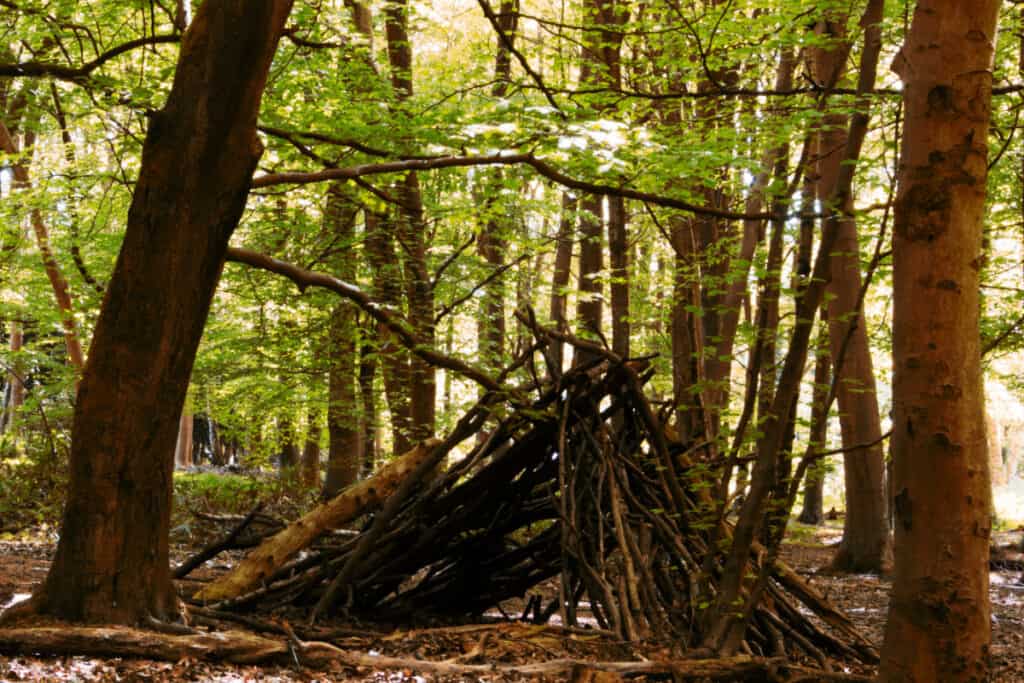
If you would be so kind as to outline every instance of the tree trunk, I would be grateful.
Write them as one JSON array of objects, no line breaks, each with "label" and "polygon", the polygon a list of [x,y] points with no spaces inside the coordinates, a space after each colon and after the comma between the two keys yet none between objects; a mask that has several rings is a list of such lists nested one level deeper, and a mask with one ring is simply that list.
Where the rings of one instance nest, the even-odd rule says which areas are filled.
[{"label": "tree trunk", "polygon": [[191,467],[193,463],[192,442],[192,438],[193,416],[186,410],[182,410],[179,426],[178,437],[175,449],[175,469],[185,469]]},{"label": "tree trunk", "polygon": [[[504,276],[499,275],[486,283],[480,304],[478,322],[478,356],[486,368],[492,371],[504,367],[506,329],[504,308],[505,296]],[[484,201],[486,208],[485,219],[477,241],[477,250],[487,266],[486,277],[490,276],[504,264],[506,247],[506,221],[502,221],[498,216],[507,216],[509,207],[501,198],[503,175],[500,169],[494,171],[489,181],[484,180],[488,195]],[[497,43],[494,74],[495,83],[491,90],[492,96],[499,99],[506,97],[511,81],[511,55],[503,40],[499,39]],[[518,0],[502,0],[498,20],[502,33],[513,43],[517,21]]]},{"label": "tree trunk", "polygon": [[[581,44],[580,83],[585,86],[598,86],[617,87],[621,80],[620,51],[623,33],[616,28],[625,23],[629,15],[628,8],[616,0],[586,0],[583,7],[584,29]],[[600,279],[603,268],[604,198],[600,196],[586,196],[580,201],[580,254],[577,317],[585,336],[601,337],[603,321],[603,284]],[[618,214],[615,218],[619,224],[609,228],[612,236],[625,247],[625,210],[620,201]],[[624,247],[616,258],[623,275],[626,269],[626,253]],[[575,362],[589,360],[589,354],[576,350]],[[620,339],[619,345],[628,348],[628,340]],[[618,304],[628,305],[628,296]],[[606,107],[597,105],[598,111]]]},{"label": "tree trunk", "polygon": [[[412,443],[408,436],[410,371],[407,351],[397,342],[393,333],[382,323],[377,325],[378,350],[386,398],[391,420],[394,451],[403,453],[410,448]],[[375,299],[382,304],[396,309],[400,307],[400,294],[402,286],[402,277],[392,240],[392,229],[389,217],[381,217],[367,211],[365,215],[366,226],[365,249],[373,275]]]},{"label": "tree trunk", "polygon": [[[828,416],[826,403],[829,391],[830,371],[830,362],[827,326],[820,324],[815,352],[814,384],[812,392],[812,413],[810,434],[814,435],[819,432],[822,436],[821,443],[811,444],[817,450],[824,450]],[[807,469],[803,490],[803,507],[798,519],[802,524],[821,525],[824,521],[823,498],[823,489],[826,471],[826,459],[820,459]]]},{"label": "tree trunk", "polygon": [[[408,306],[408,319],[421,343],[433,348],[435,335],[433,287],[426,260],[426,231],[424,221],[424,209],[418,176],[415,171],[410,171],[395,189],[398,200],[398,219],[392,226],[403,247],[402,258]],[[385,9],[385,23],[392,88],[398,101],[402,102],[413,96],[412,45],[408,30],[408,17],[409,9],[407,0],[390,0]],[[408,439],[415,443],[431,436],[435,428],[436,408],[436,373],[433,367],[417,356],[405,354],[409,368],[409,412]]]},{"label": "tree trunk", "polygon": [[300,481],[306,489],[317,489],[320,484],[320,441],[322,430],[320,422],[320,412],[316,409],[310,408],[307,417],[307,430],[301,458],[300,475]]},{"label": "tree trunk", "polygon": [[363,478],[369,476],[375,471],[377,462],[377,400],[374,384],[377,366],[377,362],[367,338],[372,327],[372,319],[366,319],[360,325],[361,338],[358,377],[358,382],[361,400],[363,437],[362,435],[363,459],[361,474]]},{"label": "tree trunk", "polygon": [[[74,316],[73,304],[68,284],[55,258],[50,242],[48,230],[39,209],[33,208],[30,213],[30,220],[47,277],[50,282],[61,319],[69,362],[80,373],[84,366],[84,354],[80,343]],[[0,150],[12,155],[18,154],[19,150],[8,128],[0,121]],[[23,162],[13,165],[15,185],[27,188],[30,184],[28,168]],[[24,133],[24,146],[27,151],[34,146],[35,136],[34,131],[29,130]]]},{"label": "tree trunk", "polygon": [[58,546],[48,576],[28,608],[72,621],[135,622],[152,617],[166,620],[177,615],[177,601],[169,571],[168,546],[173,458],[179,420],[197,348],[221,270],[228,241],[243,212],[253,172],[263,149],[256,135],[256,120],[269,66],[291,5],[290,0],[225,0],[203,4],[183,39],[175,80],[165,108],[152,114],[122,248],[107,291],[78,395],[73,422],[69,489]]},{"label": "tree trunk", "polygon": [[[832,362],[838,373],[837,392],[843,445],[847,448],[869,443],[874,445],[845,452],[843,457],[846,498],[843,539],[832,562],[833,569],[857,572],[883,572],[891,563],[891,546],[886,519],[882,434],[873,366],[860,297],[861,286],[860,255],[856,222],[851,216],[852,198],[850,194],[847,207],[842,207],[846,218],[840,222],[836,245],[832,255],[832,279],[828,287],[829,302],[827,309]],[[844,156],[847,133],[847,116],[832,115],[826,117],[817,142],[817,193],[819,201],[827,202],[832,195]],[[846,16],[838,16],[826,26],[821,22],[817,30],[845,43],[831,49],[813,50],[814,77],[818,83],[836,83],[842,78],[850,46],[845,39]]]},{"label": "tree trunk", "polygon": [[[577,203],[575,197],[567,191],[563,191],[561,211],[553,271],[549,315],[552,322],[559,330],[566,326],[567,306],[567,296],[566,292],[569,282],[574,239],[575,212]],[[551,362],[557,370],[561,372],[564,360],[564,343],[554,340],[551,345]]]},{"label": "tree trunk", "polygon": [[612,350],[623,358],[628,357],[630,352],[630,296],[629,255],[627,237],[627,219],[625,203],[622,197],[608,196],[608,237],[611,281],[610,285],[612,324]]},{"label": "tree trunk", "polygon": [[[348,302],[341,302],[334,307],[331,317],[329,346],[331,362],[328,372],[328,409],[327,418],[329,441],[328,462],[323,494],[330,498],[357,480],[362,461],[362,431],[357,390],[357,370],[356,309]],[[350,249],[354,241],[354,227],[357,210],[339,183],[332,183],[327,192],[325,219],[325,232],[346,250],[334,264],[334,270],[339,278],[347,282],[355,282],[356,264]]]},{"label": "tree trunk", "polygon": [[893,65],[902,79],[906,116],[894,222],[893,437],[895,528],[895,570],[880,675],[882,681],[988,681],[990,632],[989,581],[990,488],[986,448],[979,326],[979,259],[985,206],[993,57],[999,1],[919,0],[906,42]]}]

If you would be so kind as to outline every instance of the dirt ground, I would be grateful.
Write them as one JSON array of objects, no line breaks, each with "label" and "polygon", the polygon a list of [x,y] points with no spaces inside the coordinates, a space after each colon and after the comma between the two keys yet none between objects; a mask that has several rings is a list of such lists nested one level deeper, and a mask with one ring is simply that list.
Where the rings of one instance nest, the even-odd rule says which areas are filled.
[{"label": "dirt ground", "polygon": [[[344,647],[370,654],[472,663],[492,662],[519,663],[565,657],[588,659],[621,660],[644,656],[657,656],[657,652],[636,650],[628,643],[617,643],[583,633],[569,634],[540,626],[508,623],[389,631],[350,625],[352,635],[335,642]],[[0,657],[0,681],[78,681],[115,682],[210,681],[214,683],[328,681],[385,682],[443,680],[510,680],[506,677],[476,676],[471,678],[422,676],[413,671],[381,671],[370,668],[337,667],[334,671],[312,671],[299,667],[249,667],[211,664],[186,659],[176,663],[121,659],[73,658]],[[831,544],[838,541],[838,530],[826,528],[815,533],[801,534],[801,540],[786,545],[783,558],[844,610],[871,640],[881,646],[889,588],[888,579],[865,575],[833,576],[821,571],[831,557]],[[992,572],[993,680],[1003,682],[1024,681],[1024,589],[1019,570]],[[44,576],[54,546],[50,542],[0,541],[0,607],[26,595]],[[1020,540],[1020,533],[1003,535],[997,542],[1005,544]],[[223,560],[214,560],[211,572],[228,568]]]}]

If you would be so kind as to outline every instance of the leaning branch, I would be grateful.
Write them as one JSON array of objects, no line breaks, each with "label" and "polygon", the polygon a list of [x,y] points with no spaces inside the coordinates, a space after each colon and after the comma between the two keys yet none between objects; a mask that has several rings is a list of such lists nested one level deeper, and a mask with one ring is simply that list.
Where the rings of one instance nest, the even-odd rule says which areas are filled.
[{"label": "leaning branch", "polygon": [[287,262],[248,249],[229,247],[225,260],[245,264],[284,276],[293,281],[303,293],[310,286],[328,289],[351,301],[398,336],[399,340],[413,353],[428,363],[459,374],[471,379],[490,391],[501,391],[501,385],[488,374],[457,359],[438,352],[422,344],[406,322],[373,300],[359,288],[327,274],[308,270]]},{"label": "leaning branch", "polygon": [[253,178],[252,188],[261,188],[285,184],[303,185],[327,181],[355,179],[365,176],[401,172],[490,165],[526,165],[531,167],[540,175],[562,186],[588,194],[616,196],[650,203],[654,205],[730,220],[765,220],[771,218],[770,212],[750,214],[697,205],[675,198],[643,192],[629,188],[585,181],[571,177],[530,153],[500,153],[480,156],[449,156],[425,159],[413,159],[367,164],[342,168],[333,168],[310,172],[289,172],[266,174]]},{"label": "leaning branch", "polygon": [[107,62],[116,57],[140,47],[169,43],[178,43],[182,39],[179,34],[147,36],[126,42],[104,52],[91,61],[76,67],[48,62],[32,61],[17,63],[0,63],[0,77],[51,77],[71,81],[80,81]]}]

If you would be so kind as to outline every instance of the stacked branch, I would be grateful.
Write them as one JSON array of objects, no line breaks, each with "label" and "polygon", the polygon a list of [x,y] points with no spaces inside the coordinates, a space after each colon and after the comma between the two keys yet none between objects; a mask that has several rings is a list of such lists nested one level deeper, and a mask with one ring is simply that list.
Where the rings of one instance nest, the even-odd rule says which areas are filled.
[{"label": "stacked branch", "polygon": [[[393,475],[368,480],[326,505],[338,508],[342,498],[377,490],[374,519],[363,532],[341,544],[312,543],[330,529],[330,524],[313,525],[310,520],[337,519],[318,509],[269,540],[235,571],[201,591],[196,598],[220,609],[273,608],[286,605],[311,607],[313,616],[340,612],[398,621],[422,613],[477,616],[511,598],[521,597],[543,580],[560,575],[560,596],[546,603],[532,598],[523,616],[544,622],[557,613],[568,627],[580,624],[585,611],[603,628],[624,639],[665,639],[686,652],[698,647],[713,624],[707,607],[714,603],[724,564],[721,539],[731,537],[728,525],[720,520],[709,493],[717,475],[713,466],[695,460],[683,444],[670,442],[641,389],[648,377],[644,361],[623,361],[606,353],[540,388],[538,400],[513,408],[467,456],[445,472],[437,469],[457,444],[478,432],[501,399],[498,393],[489,393],[444,442],[431,442],[399,461],[405,477],[399,485]],[[796,574],[756,544],[750,558],[751,574],[757,577],[764,561],[773,563],[765,589],[756,591],[757,603],[736,605],[746,622],[742,649],[758,656],[812,658],[828,669],[833,658],[874,662],[877,654],[849,620]]]}]

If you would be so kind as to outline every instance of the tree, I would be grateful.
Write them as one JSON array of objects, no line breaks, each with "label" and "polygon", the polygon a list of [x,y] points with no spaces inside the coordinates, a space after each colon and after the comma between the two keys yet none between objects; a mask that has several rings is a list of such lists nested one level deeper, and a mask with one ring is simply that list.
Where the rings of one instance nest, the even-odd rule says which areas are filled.
[{"label": "tree", "polygon": [[917,4],[909,33],[893,67],[903,81],[906,112],[894,230],[893,400],[894,404],[892,450],[894,464],[895,572],[882,658],[882,681],[987,681],[990,632],[988,573],[990,495],[979,340],[979,263],[985,204],[993,55],[1000,2],[991,0],[967,3],[950,0],[922,0]]},{"label": "tree", "polygon": [[152,113],[122,248],[105,296],[76,403],[72,435],[70,483],[58,547],[47,577],[27,609],[71,620],[129,623],[177,616],[177,602],[169,570],[168,544],[173,460],[179,420],[194,359],[230,237],[241,216],[262,146],[256,136],[256,121],[269,67],[291,6],[291,0],[228,1],[203,3],[185,35],[170,96],[162,110]]},{"label": "tree", "polygon": [[[828,289],[830,296],[827,309],[830,328],[829,336],[833,367],[842,369],[836,383],[844,448],[852,449],[844,455],[846,510],[843,539],[833,560],[833,567],[840,570],[881,572],[891,564],[891,547],[886,514],[881,426],[873,367],[861,297],[862,288],[857,224],[852,211],[853,195],[847,195],[850,206],[845,208],[832,258],[832,278]],[[826,117],[817,136],[817,195],[820,202],[827,202],[832,194],[842,164],[852,162],[842,156],[846,141],[847,116],[834,114]],[[846,34],[846,17],[829,14],[815,29],[838,43],[812,51],[816,82],[830,84],[839,83],[846,68],[846,57],[851,47]]]}]

